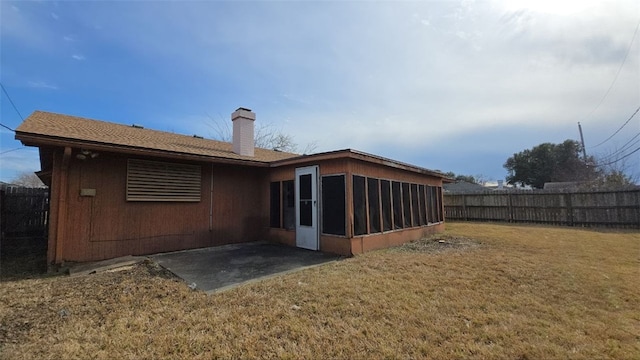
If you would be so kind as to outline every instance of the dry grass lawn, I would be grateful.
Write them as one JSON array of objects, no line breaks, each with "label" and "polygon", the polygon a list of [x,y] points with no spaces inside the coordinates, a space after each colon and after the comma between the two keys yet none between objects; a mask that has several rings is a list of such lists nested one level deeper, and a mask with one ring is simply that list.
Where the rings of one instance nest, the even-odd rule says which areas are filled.
[{"label": "dry grass lawn", "polygon": [[603,232],[552,227],[451,223],[445,235],[393,249],[369,253],[325,266],[263,281],[212,296],[194,290],[149,263],[125,270],[74,278],[57,277],[0,282],[0,358],[72,359],[209,358],[382,358],[631,359],[640,359],[640,232]]}]

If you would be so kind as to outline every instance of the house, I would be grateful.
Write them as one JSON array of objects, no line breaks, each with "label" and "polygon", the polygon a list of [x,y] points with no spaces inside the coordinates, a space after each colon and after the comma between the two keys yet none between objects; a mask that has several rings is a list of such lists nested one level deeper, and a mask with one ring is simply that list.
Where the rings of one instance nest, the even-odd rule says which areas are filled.
[{"label": "house", "polygon": [[50,215],[47,259],[49,263],[94,261],[128,255],[139,255],[267,239],[293,246],[345,255],[350,255],[403,243],[444,229],[442,186],[445,177],[442,173],[349,149],[303,156],[253,147],[255,113],[240,107],[232,115],[234,140],[230,143],[146,129],[137,125],[130,126],[41,111],[33,112],[16,130],[16,138],[26,145],[39,147],[41,170],[37,174],[50,188]]},{"label": "house", "polygon": [[451,183],[447,183],[443,185],[444,191],[447,193],[455,194],[466,193],[474,193],[485,192],[489,190],[489,189],[479,184],[469,182],[465,181],[458,181]]},{"label": "house", "polygon": [[576,191],[582,188],[587,188],[589,183],[586,181],[573,181],[569,182],[545,182],[542,190],[559,191]]}]

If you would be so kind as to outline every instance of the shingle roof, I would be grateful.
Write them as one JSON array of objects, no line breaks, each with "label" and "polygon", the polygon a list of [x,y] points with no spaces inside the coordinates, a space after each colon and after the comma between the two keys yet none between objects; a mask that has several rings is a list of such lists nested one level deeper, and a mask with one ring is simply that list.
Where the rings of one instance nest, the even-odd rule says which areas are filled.
[{"label": "shingle roof", "polygon": [[457,181],[459,182],[444,184],[443,186],[445,191],[452,193],[474,193],[486,191],[491,190],[481,185],[464,181]]},{"label": "shingle roof", "polygon": [[543,189],[546,190],[575,190],[586,183],[587,182],[573,181],[571,182],[548,182],[544,183]]},{"label": "shingle roof", "polygon": [[165,151],[180,154],[197,155],[217,158],[263,162],[270,162],[300,156],[296,154],[256,148],[254,157],[241,156],[233,152],[231,143],[147,129],[79,117],[40,111],[34,111],[16,130],[16,138],[21,139],[21,135],[29,135],[44,139],[67,140],[98,144],[114,145],[133,148]]}]

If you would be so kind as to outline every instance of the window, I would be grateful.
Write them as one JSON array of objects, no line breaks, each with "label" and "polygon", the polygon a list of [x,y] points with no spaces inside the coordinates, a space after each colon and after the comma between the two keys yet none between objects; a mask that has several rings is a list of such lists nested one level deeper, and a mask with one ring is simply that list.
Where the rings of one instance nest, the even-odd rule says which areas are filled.
[{"label": "window", "polygon": [[345,175],[331,175],[329,176],[323,176],[321,185],[322,187],[322,233],[326,234],[341,235],[346,235],[345,210]]},{"label": "window", "polygon": [[190,165],[133,159],[129,159],[127,165],[126,196],[126,201],[155,201],[178,202],[199,202],[201,198],[201,167],[196,165]]},{"label": "window", "polygon": [[403,229],[403,211],[401,189],[401,183],[393,181],[392,184],[392,193],[393,209],[393,213],[394,229]]},{"label": "window", "polygon": [[280,194],[281,190],[281,182],[271,182],[270,187],[270,226],[276,228],[281,228],[281,198]]},{"label": "window", "polygon": [[361,176],[353,175],[353,202],[354,224],[354,235],[362,235],[367,233],[367,224],[366,203],[365,182],[365,178]]},{"label": "window", "polygon": [[388,231],[392,230],[392,210],[393,212],[391,201],[391,185],[390,181],[386,180],[380,180],[380,189],[382,209],[383,231]]},{"label": "window", "polygon": [[381,232],[380,219],[380,208],[379,185],[379,180],[374,178],[367,178],[367,192],[368,196],[369,218],[369,233],[376,233]]}]

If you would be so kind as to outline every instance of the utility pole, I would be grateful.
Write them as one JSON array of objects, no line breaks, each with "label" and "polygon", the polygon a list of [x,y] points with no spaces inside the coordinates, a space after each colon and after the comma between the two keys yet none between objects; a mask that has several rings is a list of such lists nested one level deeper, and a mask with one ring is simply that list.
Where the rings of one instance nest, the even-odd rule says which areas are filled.
[{"label": "utility pole", "polygon": [[583,155],[585,163],[587,160],[586,148],[585,146],[582,129],[580,122],[578,122],[578,125],[580,136],[582,147]]}]

